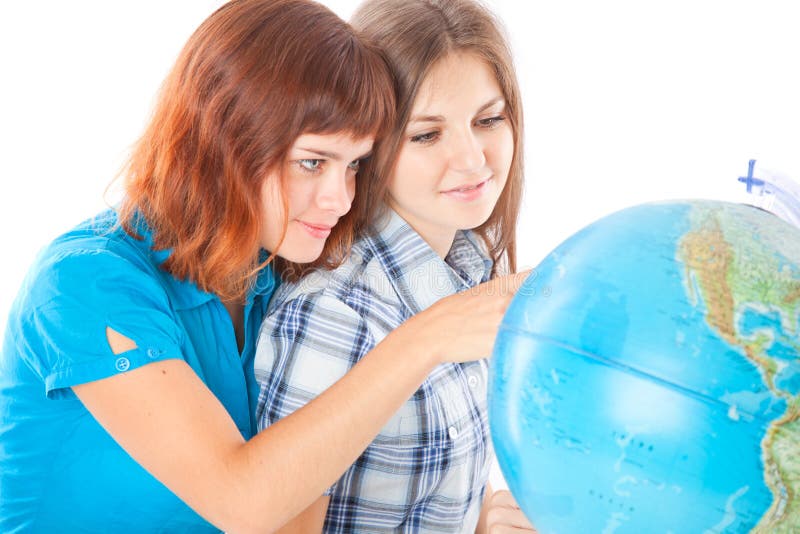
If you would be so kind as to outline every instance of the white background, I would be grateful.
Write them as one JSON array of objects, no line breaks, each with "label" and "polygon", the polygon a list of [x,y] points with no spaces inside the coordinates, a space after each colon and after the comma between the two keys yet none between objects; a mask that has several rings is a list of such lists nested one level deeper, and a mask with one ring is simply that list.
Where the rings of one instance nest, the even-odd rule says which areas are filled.
[{"label": "white background", "polygon": [[[800,179],[800,19],[793,1],[566,1],[493,0],[486,3],[504,20],[513,45],[525,105],[527,190],[520,230],[520,264],[532,266],[570,234],[599,217],[624,206],[651,200],[694,197],[739,199],[738,176],[745,174],[750,157],[790,176]],[[155,93],[187,37],[221,2],[217,0],[51,1],[6,3],[0,19],[0,228],[2,232],[0,271],[0,320],[2,324],[24,273],[38,249],[50,239],[119,198],[104,192],[145,124]],[[344,18],[353,11],[356,1],[324,1]]]}]

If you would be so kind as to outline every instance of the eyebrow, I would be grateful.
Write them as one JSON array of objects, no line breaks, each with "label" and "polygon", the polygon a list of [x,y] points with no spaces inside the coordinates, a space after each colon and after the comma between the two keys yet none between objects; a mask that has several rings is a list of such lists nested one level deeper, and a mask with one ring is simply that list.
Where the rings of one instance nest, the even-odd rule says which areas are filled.
[{"label": "eyebrow", "polygon": [[[414,116],[409,120],[409,124],[416,122],[444,122],[445,118],[440,115],[429,115],[425,116]],[[501,95],[492,99],[478,108],[476,114],[478,114],[500,102],[504,102],[504,98]]]},{"label": "eyebrow", "polygon": [[[297,147],[297,149],[311,153],[331,160],[338,161],[342,161],[343,157],[339,154],[334,152],[330,152],[311,148],[301,147]],[[371,150],[367,152],[356,158],[359,160],[369,158],[372,154]]]}]

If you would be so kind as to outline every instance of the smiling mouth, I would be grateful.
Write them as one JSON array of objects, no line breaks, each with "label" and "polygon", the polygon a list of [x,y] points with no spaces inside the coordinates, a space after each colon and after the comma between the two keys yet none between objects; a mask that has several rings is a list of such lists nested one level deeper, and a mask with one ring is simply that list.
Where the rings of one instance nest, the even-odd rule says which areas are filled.
[{"label": "smiling mouth", "polygon": [[456,188],[449,190],[443,192],[445,193],[462,193],[476,190],[482,187],[488,183],[492,178],[490,177],[474,185]]},{"label": "smiling mouth", "polygon": [[333,227],[332,225],[318,225],[305,222],[301,220],[296,221],[313,237],[318,238],[326,238],[330,234]]},{"label": "smiling mouth", "polygon": [[334,225],[323,225],[310,223],[303,221],[298,221],[302,224],[313,229],[324,231],[328,230],[328,231],[332,229]]}]

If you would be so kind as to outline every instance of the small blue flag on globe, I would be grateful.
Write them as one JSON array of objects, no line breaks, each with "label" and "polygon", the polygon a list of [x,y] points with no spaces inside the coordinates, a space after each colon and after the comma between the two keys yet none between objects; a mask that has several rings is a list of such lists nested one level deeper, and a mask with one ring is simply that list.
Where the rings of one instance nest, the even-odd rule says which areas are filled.
[{"label": "small blue flag on globe", "polygon": [[554,250],[531,274],[508,308],[495,345],[490,382],[490,424],[500,467],[513,494],[540,533],[683,533],[800,532],[800,229],[757,207],[717,201],[677,201],[640,205],[617,212],[583,229]]}]

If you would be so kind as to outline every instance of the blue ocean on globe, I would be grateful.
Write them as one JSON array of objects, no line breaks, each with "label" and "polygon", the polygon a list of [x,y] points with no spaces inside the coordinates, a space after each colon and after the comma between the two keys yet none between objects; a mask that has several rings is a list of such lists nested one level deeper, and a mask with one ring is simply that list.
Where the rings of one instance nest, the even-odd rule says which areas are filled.
[{"label": "blue ocean on globe", "polygon": [[800,532],[800,235],[796,228],[761,210],[745,205],[708,201],[644,204],[615,213],[585,228],[558,247],[533,271],[512,302],[501,325],[492,360],[489,407],[493,441],[504,477],[525,513],[541,533],[687,533]]}]

